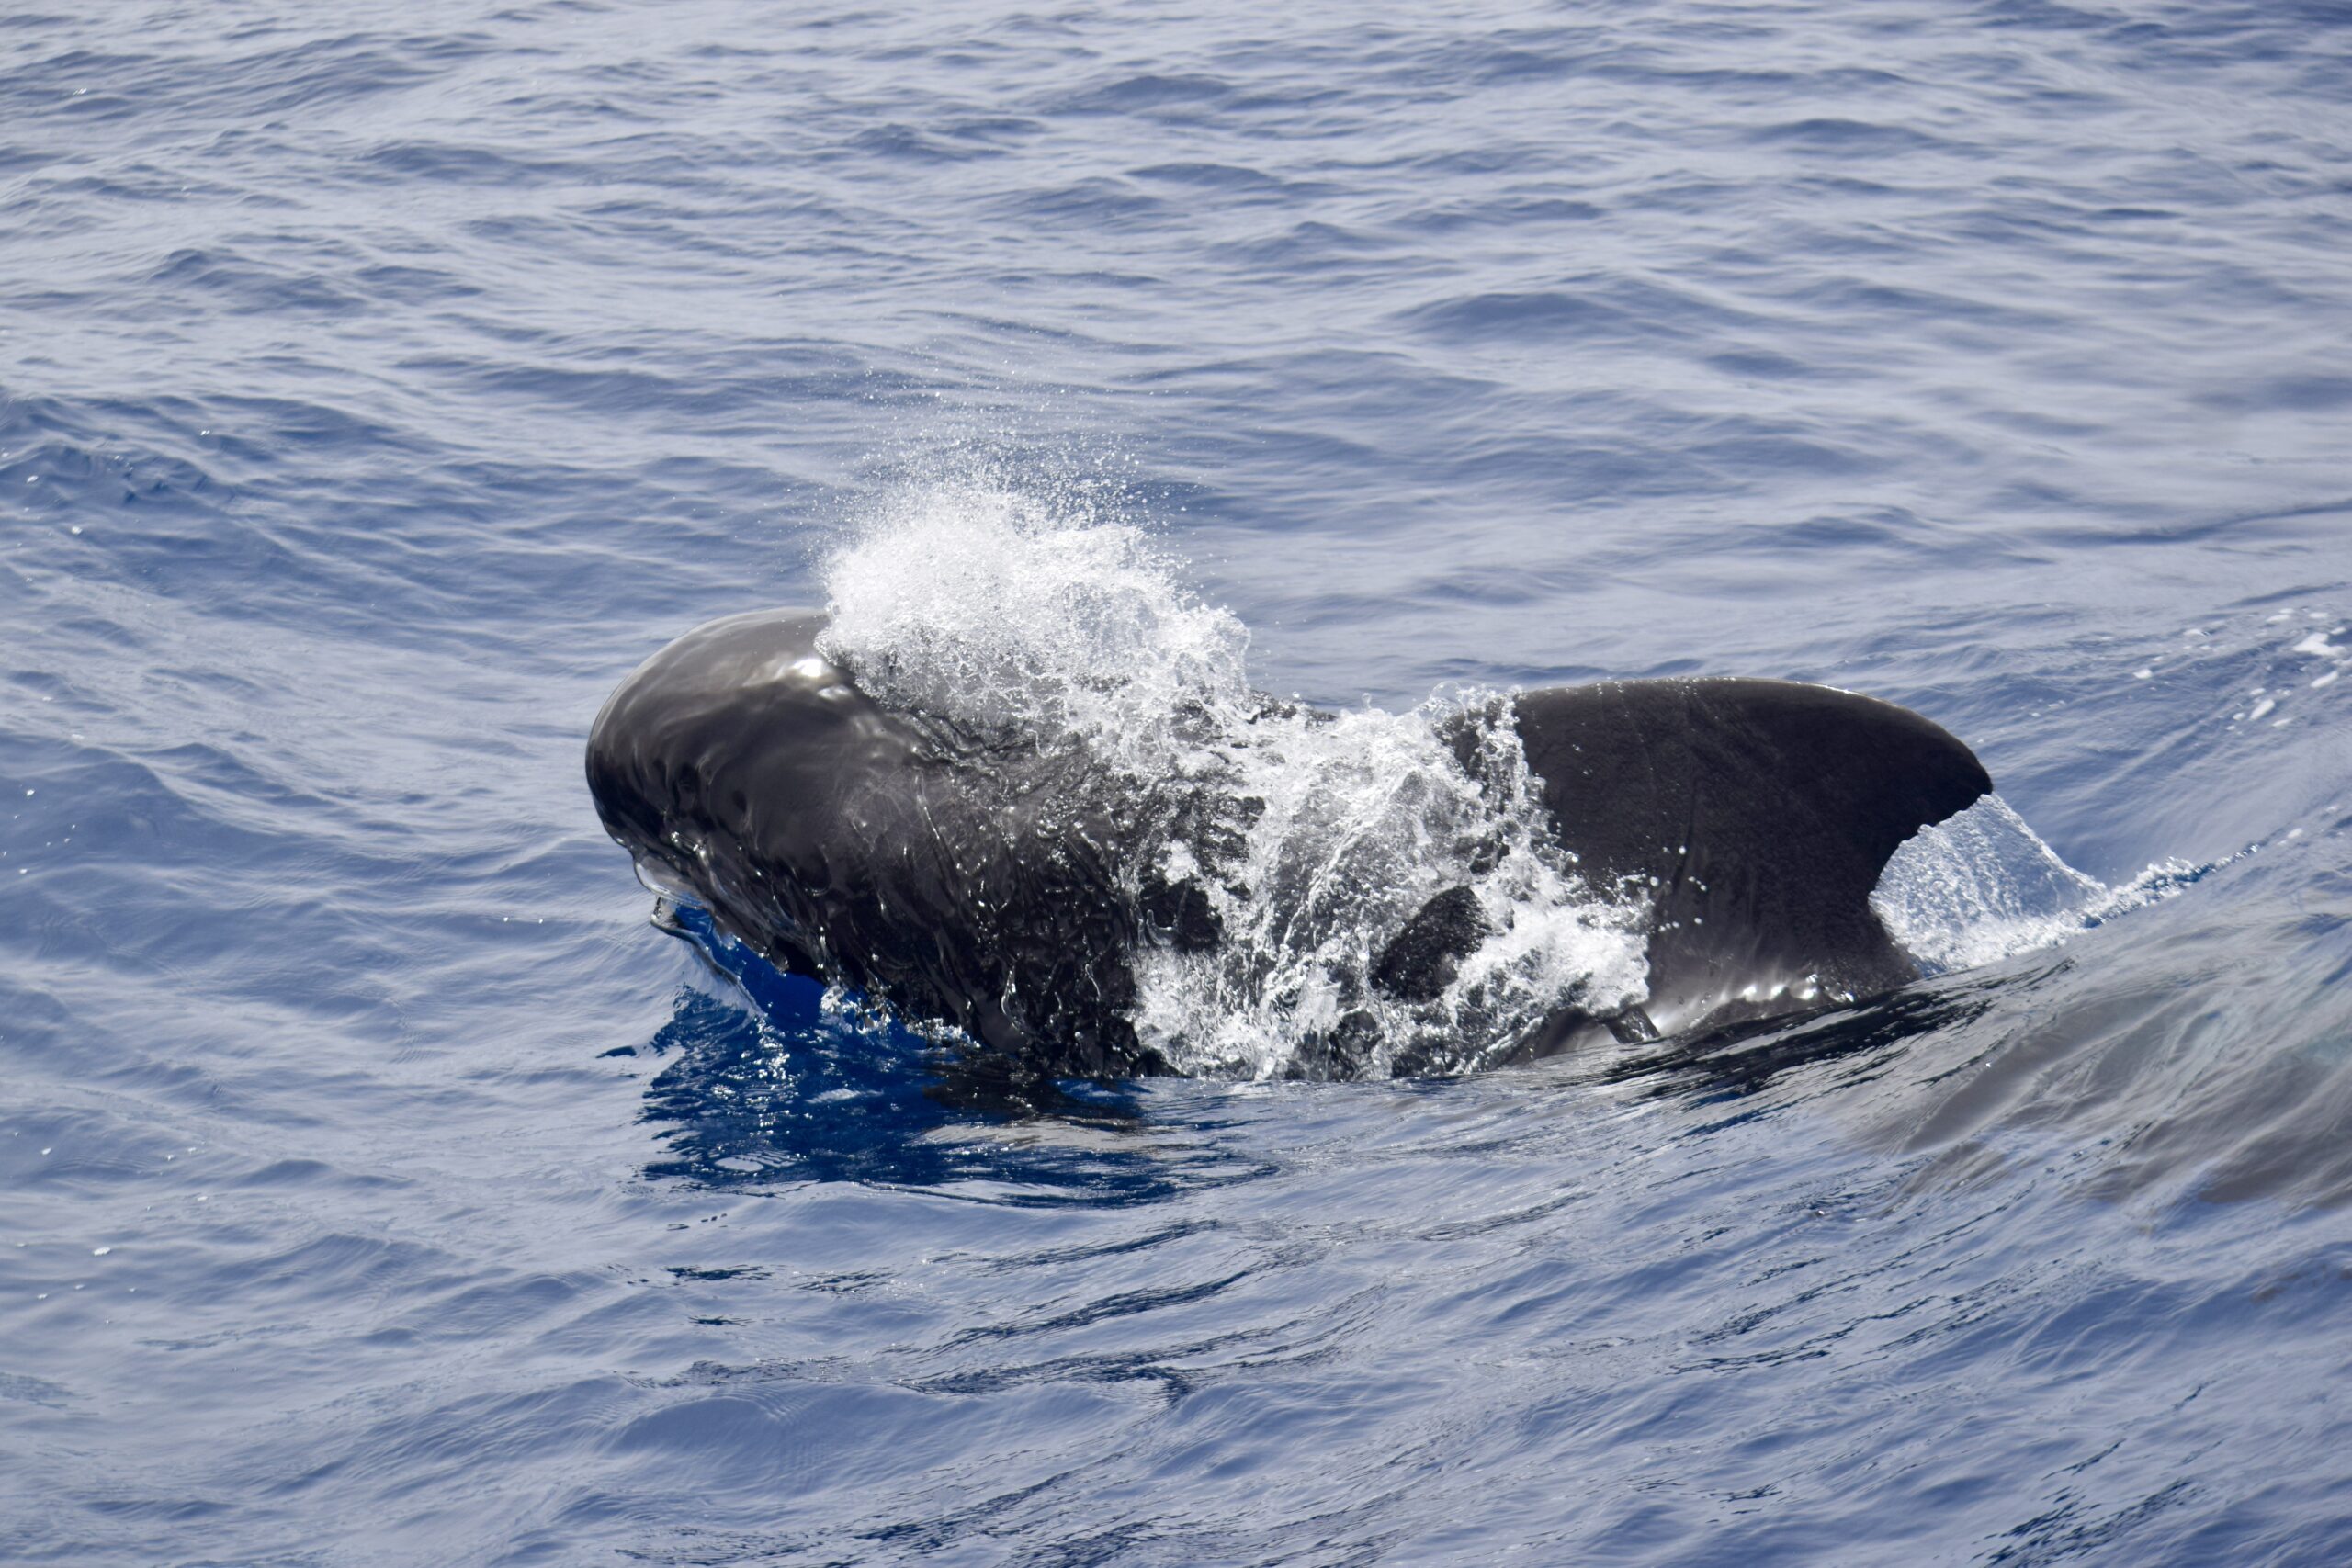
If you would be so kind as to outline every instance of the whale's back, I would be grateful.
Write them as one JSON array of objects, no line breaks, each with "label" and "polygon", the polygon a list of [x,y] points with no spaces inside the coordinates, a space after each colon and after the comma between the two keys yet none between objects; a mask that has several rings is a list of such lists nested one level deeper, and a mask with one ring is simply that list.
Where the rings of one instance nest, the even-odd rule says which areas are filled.
[{"label": "whale's back", "polygon": [[1829,687],[1756,679],[1676,679],[1611,682],[1521,694],[1516,704],[1518,734],[1564,843],[1595,884],[1620,886],[1652,903],[1649,1020],[1661,1033],[1788,1010],[1791,999],[1831,1001],[1883,992],[1917,976],[1916,964],[1892,942],[1868,903],[1890,855],[1917,830],[1963,809],[1992,788],[1989,775],[1966,746],[1931,721],[1897,705]]}]

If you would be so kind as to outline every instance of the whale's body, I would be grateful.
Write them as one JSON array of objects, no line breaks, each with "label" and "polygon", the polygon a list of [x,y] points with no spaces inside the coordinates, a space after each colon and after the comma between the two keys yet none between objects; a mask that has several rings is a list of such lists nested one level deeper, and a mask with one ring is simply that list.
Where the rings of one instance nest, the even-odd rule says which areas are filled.
[{"label": "whale's body", "polygon": [[[1212,953],[1226,938],[1201,886],[1136,863],[1134,813],[1080,751],[997,743],[878,703],[818,647],[821,615],[779,610],[704,625],[654,655],[611,695],[591,732],[586,773],[603,821],[651,882],[707,906],[719,928],[786,969],[853,987],[912,1021],[947,1024],[1012,1060],[1046,1073],[1110,1077],[1170,1071],[1174,1064],[1137,1034],[1138,964],[1148,953]],[[1924,717],[1890,704],[1825,687],[1743,678],[1615,682],[1520,694],[1497,720],[1514,728],[1555,837],[1594,886],[1637,904],[1649,975],[1646,1001],[1605,1009],[1568,998],[1501,1055],[1539,1055],[1595,1037],[1649,1039],[1850,1000],[1893,990],[1919,974],[1870,909],[1870,896],[1895,847],[1990,791],[1990,779],[1965,745]],[[1360,987],[1402,1004],[1436,996],[1484,931],[1467,888],[1441,891],[1388,938]],[[1297,1054],[1307,1073],[1346,1075],[1370,1058],[1370,1011],[1357,1011]],[[1455,752],[1475,775],[1481,751],[1464,735]],[[1392,1052],[1389,1070],[1412,1071],[1425,1057]]]}]

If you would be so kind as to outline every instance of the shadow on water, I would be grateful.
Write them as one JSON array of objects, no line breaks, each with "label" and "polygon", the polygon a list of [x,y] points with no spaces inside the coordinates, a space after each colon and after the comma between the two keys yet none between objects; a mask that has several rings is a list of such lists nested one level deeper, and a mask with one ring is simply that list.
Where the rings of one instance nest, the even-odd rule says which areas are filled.
[{"label": "shadow on water", "polygon": [[642,1119],[662,1127],[669,1154],[644,1168],[648,1178],[683,1179],[715,1188],[754,1190],[805,1181],[846,1181],[905,1187],[985,1189],[991,1202],[1110,1204],[1155,1201],[1202,1186],[1249,1175],[1173,1130],[1147,1123],[1131,1087],[1020,1077],[989,1055],[932,1042],[883,1017],[861,1014],[810,979],[785,973],[713,928],[707,911],[684,905],[664,909],[662,924],[695,949],[735,996],[682,988],[672,1017],[647,1044],[613,1053],[670,1057],[648,1087]]},{"label": "shadow on water", "polygon": [[2002,990],[2016,984],[2017,976],[1998,976],[1963,984],[1907,988],[1861,1007],[1824,1011],[1794,1021],[1786,1017],[1757,1021],[1700,1034],[1672,1038],[1637,1055],[1612,1060],[1592,1075],[1592,1082],[1634,1088],[1645,1097],[1702,1104],[1751,1098],[1795,1069],[1838,1062],[1852,1063],[1845,1081],[1860,1082],[1877,1077],[1916,1041],[1962,1031],[1996,1009]]}]

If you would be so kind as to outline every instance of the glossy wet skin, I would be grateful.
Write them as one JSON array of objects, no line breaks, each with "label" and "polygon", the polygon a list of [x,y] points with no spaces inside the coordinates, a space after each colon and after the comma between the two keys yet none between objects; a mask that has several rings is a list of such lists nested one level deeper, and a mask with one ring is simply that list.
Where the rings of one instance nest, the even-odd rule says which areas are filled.
[{"label": "glossy wet skin", "polygon": [[1883,994],[1918,976],[1917,965],[1890,940],[1868,902],[1888,858],[1913,832],[1961,811],[1993,788],[1988,774],[1964,745],[1917,713],[1833,688],[1771,681],[1721,679],[1611,682],[1522,694],[1516,702],[1518,729],[1560,837],[1597,881],[1632,881],[1651,904],[1649,1023],[1664,1035]]},{"label": "glossy wet skin", "polygon": [[873,702],[814,649],[821,615],[778,611],[736,616],[697,628],[651,659],[616,690],[595,722],[588,752],[589,780],[606,826],[654,877],[707,903],[724,928],[784,967],[848,983],[896,1006],[912,1021],[947,1022],[992,1048],[1085,1077],[1164,1071],[1158,1055],[1138,1046],[1125,1011],[1135,993],[1126,961],[1141,931],[1140,916],[1114,886],[1112,826],[1055,784],[1048,761],[1032,757],[973,759]]},{"label": "glossy wet skin", "polygon": [[[1136,840],[1084,763],[1027,751],[986,752],[877,704],[816,649],[821,614],[780,610],[733,616],[697,628],[652,657],[610,697],[591,732],[587,776],[607,829],[635,855],[648,881],[707,904],[722,928],[786,968],[855,987],[917,1021],[941,1022],[1043,1072],[1112,1077],[1168,1070],[1131,1024],[1138,943],[1216,941],[1215,928],[1186,923],[1184,901],[1138,899],[1124,862]],[[1565,1008],[1522,1043],[1520,1055],[1545,1055],[1601,1035],[1642,1039],[1817,1009],[1894,989],[1918,974],[1867,907],[1885,858],[1915,830],[1967,807],[1991,782],[1964,745],[1917,714],[1851,694],[1770,681],[1624,682],[1521,694],[1513,719],[1560,838],[1594,884],[1646,908],[1650,996],[1644,1007],[1600,1017]],[[1419,984],[1476,932],[1453,930],[1437,902],[1394,941],[1380,967],[1399,986]]]},{"label": "glossy wet skin", "polygon": [[830,864],[797,854],[856,810],[862,781],[907,773],[919,754],[914,737],[814,650],[821,614],[753,613],[708,623],[669,645],[633,673],[607,700],[593,728],[588,756],[589,780],[607,826],[650,871],[691,885],[713,874],[713,854],[731,842],[771,855],[803,886],[820,890],[830,878]]}]

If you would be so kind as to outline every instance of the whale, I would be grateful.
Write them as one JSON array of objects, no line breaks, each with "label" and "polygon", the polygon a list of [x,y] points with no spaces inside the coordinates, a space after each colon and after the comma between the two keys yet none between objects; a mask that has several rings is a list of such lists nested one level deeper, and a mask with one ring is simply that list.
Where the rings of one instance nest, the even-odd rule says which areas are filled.
[{"label": "whale", "polygon": [[[656,892],[705,908],[714,928],[786,971],[842,987],[894,1015],[1044,1077],[1120,1079],[1182,1070],[1135,1021],[1149,964],[1215,953],[1229,941],[1213,886],[1216,844],[1262,803],[1135,790],[1080,749],[1027,745],[877,699],[820,646],[828,619],[819,610],[776,609],[730,615],[687,631],[620,682],[593,722],[586,750],[586,778],[600,820]],[[1457,716],[1445,738],[1466,777],[1494,768],[1498,736],[1540,798],[1541,831],[1588,886],[1614,902],[1640,946],[1647,981],[1639,999],[1566,996],[1479,1061],[1522,1062],[1598,1043],[1682,1037],[1860,1002],[1896,990],[1922,973],[1871,912],[1871,895],[1897,847],[1991,792],[1992,779],[1965,744],[1923,716],[1885,701],[1822,685],[1747,677],[1675,677],[1526,690]],[[1382,1022],[1442,996],[1492,923],[1467,885],[1442,888],[1380,936],[1366,972],[1340,976],[1357,1006],[1299,1042],[1286,1077],[1414,1076],[1459,1065],[1424,1045],[1382,1038]],[[1179,875],[1148,847],[1191,830],[1197,874]],[[1267,699],[1262,713],[1296,717],[1296,706]]]}]

